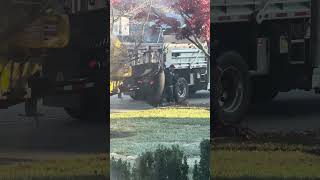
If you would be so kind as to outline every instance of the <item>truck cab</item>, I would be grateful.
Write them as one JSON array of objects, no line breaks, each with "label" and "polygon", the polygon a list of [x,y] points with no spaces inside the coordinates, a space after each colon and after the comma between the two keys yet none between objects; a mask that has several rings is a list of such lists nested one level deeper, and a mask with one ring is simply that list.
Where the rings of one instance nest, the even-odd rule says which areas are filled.
[{"label": "truck cab", "polygon": [[[208,78],[207,57],[203,52],[190,42],[184,41],[186,42],[180,43],[181,42],[176,43],[172,43],[167,42],[164,44],[165,50],[164,55],[165,53],[165,58],[164,62],[167,68],[171,65],[175,65],[175,72],[179,78],[183,78],[187,83],[188,88],[188,92],[187,96],[195,93],[199,90],[207,90]],[[206,47],[205,43],[203,47]]]}]

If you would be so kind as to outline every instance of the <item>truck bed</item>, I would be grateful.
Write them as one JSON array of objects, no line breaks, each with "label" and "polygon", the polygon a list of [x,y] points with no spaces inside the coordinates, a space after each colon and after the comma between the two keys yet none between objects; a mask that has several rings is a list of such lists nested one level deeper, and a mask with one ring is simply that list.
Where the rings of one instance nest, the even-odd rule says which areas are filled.
[{"label": "truck bed", "polygon": [[214,23],[242,22],[250,21],[254,18],[259,24],[266,20],[283,19],[298,18],[302,18],[309,17],[311,13],[311,0],[236,0],[238,1],[230,0],[216,0],[211,3],[211,18]]}]

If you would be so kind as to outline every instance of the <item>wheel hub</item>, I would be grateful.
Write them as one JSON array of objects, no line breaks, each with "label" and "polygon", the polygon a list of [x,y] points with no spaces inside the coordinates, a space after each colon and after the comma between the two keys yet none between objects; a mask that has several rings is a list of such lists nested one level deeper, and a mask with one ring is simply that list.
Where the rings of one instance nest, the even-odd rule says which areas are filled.
[{"label": "wheel hub", "polygon": [[240,71],[234,67],[230,66],[230,67],[226,68],[221,75],[219,83],[220,89],[219,87],[220,91],[218,101],[219,106],[222,107],[223,111],[228,112],[234,112],[240,108],[243,98],[244,92],[242,76]]},{"label": "wheel hub", "polygon": [[178,83],[178,87],[177,85],[178,89],[178,93],[179,97],[184,97],[186,94],[186,89],[183,83]]}]

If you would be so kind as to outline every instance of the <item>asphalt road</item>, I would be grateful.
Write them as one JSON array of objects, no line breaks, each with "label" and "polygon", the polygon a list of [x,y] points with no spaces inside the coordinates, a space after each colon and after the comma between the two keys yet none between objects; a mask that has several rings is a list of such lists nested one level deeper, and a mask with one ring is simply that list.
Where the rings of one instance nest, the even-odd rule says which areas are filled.
[{"label": "asphalt road", "polygon": [[[30,160],[63,158],[67,156],[76,155],[96,153],[106,153],[108,149],[107,124],[100,122],[87,122],[75,120],[70,117],[60,108],[52,108],[39,106],[39,112],[44,115],[38,118],[39,127],[33,118],[23,116],[24,112],[24,104],[20,104],[6,109],[0,109],[0,164],[14,162]],[[129,97],[124,97],[123,99],[119,99],[114,95],[111,99],[110,109],[112,112],[117,111],[125,111],[139,109],[144,109],[155,108],[139,101],[134,101]],[[191,101],[191,103],[205,103],[209,104],[209,95],[207,92],[196,94]],[[208,97],[203,101],[203,97]]]},{"label": "asphalt road", "polygon": [[89,154],[102,153],[106,153],[108,146],[106,126],[105,123],[74,120],[65,113],[63,109],[59,108],[55,108],[39,107],[39,112],[43,114],[39,119],[38,128],[34,119],[35,118],[24,117],[20,115],[24,113],[24,105],[22,104],[6,109],[0,110],[0,164],[3,163],[25,160],[52,159],[73,155]]},{"label": "asphalt road", "polygon": [[[123,96],[120,100],[117,95],[113,95],[115,96],[110,97],[110,112],[124,112],[136,110],[143,110],[156,108],[152,106],[143,101],[138,101],[134,100],[129,96]],[[198,91],[198,92],[187,99],[186,104],[190,105],[199,106],[210,106],[210,93],[207,91]]]},{"label": "asphalt road", "polygon": [[[18,115],[23,113],[23,105],[18,105],[5,110],[0,110],[0,162],[11,161],[17,161],[21,159],[55,158],[72,154],[105,153],[107,148],[106,131],[106,125],[101,123],[83,122],[71,119],[61,108],[54,108],[40,107],[40,113],[45,114],[39,120],[39,127],[35,127],[35,122],[32,118],[28,118]],[[317,95],[312,92],[296,91],[292,91],[287,93],[280,93],[275,100],[268,104],[252,107],[246,119],[247,126],[259,132],[285,131],[293,131],[316,130],[320,130],[320,95]],[[111,112],[119,112],[155,108],[141,101],[133,101],[129,96],[119,100],[115,95],[111,99],[110,108]],[[197,94],[189,99],[189,104],[199,105],[200,104],[209,104],[209,94],[204,91]]]},{"label": "asphalt road", "polygon": [[280,132],[278,131],[286,132],[297,131],[316,130],[320,130],[320,95],[314,94],[313,92],[297,91],[291,91],[286,93],[281,93],[271,102],[267,104],[263,105],[255,106],[251,108],[244,124],[246,124],[252,129],[258,132]]}]

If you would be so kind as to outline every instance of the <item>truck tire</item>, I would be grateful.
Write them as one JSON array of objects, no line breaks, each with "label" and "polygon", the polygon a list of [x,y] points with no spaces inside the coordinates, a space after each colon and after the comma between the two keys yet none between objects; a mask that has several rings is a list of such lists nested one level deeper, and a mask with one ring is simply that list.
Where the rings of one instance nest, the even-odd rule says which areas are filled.
[{"label": "truck tire", "polygon": [[217,116],[217,120],[224,123],[240,123],[243,119],[247,111],[250,104],[251,96],[251,84],[248,71],[248,66],[240,55],[234,52],[225,53],[217,59],[217,63],[219,71],[219,75],[217,84],[218,102]]},{"label": "truck tire", "polygon": [[79,107],[69,108],[64,108],[67,114],[71,116],[72,118],[83,121],[94,122],[101,122],[106,121],[107,117],[108,117],[107,112],[107,107],[109,104],[107,106],[107,93],[101,84],[108,84],[103,82],[106,82],[104,81],[102,82],[96,83],[96,87],[87,92],[82,94],[80,97],[80,105]]},{"label": "truck tire", "polygon": [[71,117],[74,119],[83,121],[87,121],[100,122],[106,120],[107,116],[107,107],[106,102],[102,103],[103,99],[101,97],[101,100],[95,99],[86,98],[85,102],[88,104],[84,105],[83,103],[80,107],[81,108],[64,108],[65,112]]},{"label": "truck tire", "polygon": [[144,100],[145,98],[141,92],[137,91],[136,90],[135,94],[129,96],[134,100]]},{"label": "truck tire", "polygon": [[161,102],[161,100],[163,96],[164,89],[165,83],[165,75],[163,70],[160,70],[159,74],[155,77],[155,83],[152,89],[148,95],[147,96],[147,101],[150,105],[154,106],[158,106]]},{"label": "truck tire", "polygon": [[181,103],[185,101],[187,99],[189,91],[188,83],[186,79],[182,77],[179,77],[174,87],[174,96],[175,100],[177,103]]}]

